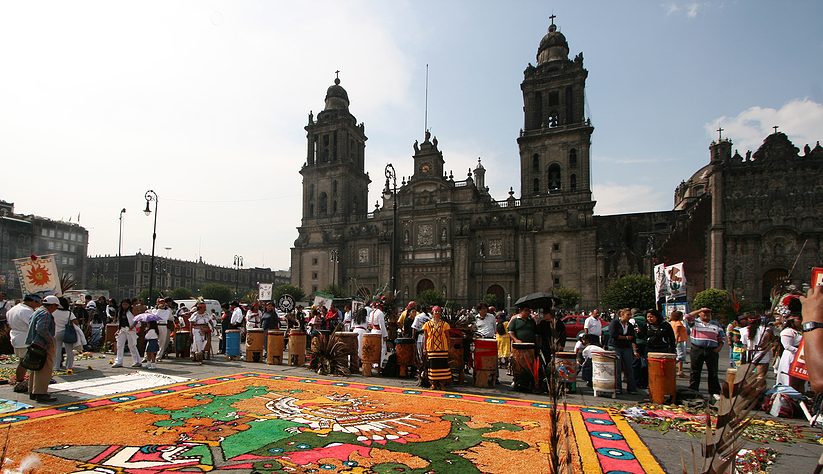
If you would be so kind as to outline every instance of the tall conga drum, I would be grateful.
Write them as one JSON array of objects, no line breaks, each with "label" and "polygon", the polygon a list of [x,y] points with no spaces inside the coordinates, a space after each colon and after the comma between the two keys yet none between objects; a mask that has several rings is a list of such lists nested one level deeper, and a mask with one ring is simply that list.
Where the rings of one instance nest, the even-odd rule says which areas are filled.
[{"label": "tall conga drum", "polygon": [[105,327],[105,340],[104,345],[105,349],[116,351],[116,335],[119,329],[119,323],[108,323]]},{"label": "tall conga drum", "polygon": [[560,381],[569,385],[569,388],[572,393],[576,390],[576,385],[578,366],[576,355],[574,352],[554,352],[555,366],[555,371]]},{"label": "tall conga drum", "polygon": [[246,344],[246,353],[245,360],[248,362],[261,362],[262,358],[262,355],[265,343],[266,335],[263,329],[258,328],[247,329]]},{"label": "tall conga drum", "polygon": [[227,357],[231,360],[240,357],[241,353],[240,348],[240,329],[229,329],[231,330],[226,330],[224,335],[225,341],[225,353]]},{"label": "tall conga drum", "polygon": [[408,377],[408,366],[415,366],[415,348],[416,350],[415,340],[411,338],[404,338],[402,337],[395,340],[395,347],[397,362],[399,369],[399,373],[400,377]]},{"label": "tall conga drum", "polygon": [[729,398],[734,397],[734,388],[737,370],[737,368],[727,368],[726,371],[726,381],[728,385],[729,389]]},{"label": "tall conga drum", "polygon": [[266,361],[268,365],[278,365],[282,363],[282,358],[284,350],[285,341],[283,332],[278,330],[267,330],[267,354]]},{"label": "tall conga drum", "polygon": [[497,343],[496,339],[476,339],[473,341],[474,347],[473,367],[474,385],[477,387],[493,387],[497,384],[498,378],[498,374]]},{"label": "tall conga drum", "polygon": [[372,368],[373,364],[380,364],[382,351],[382,342],[383,336],[379,333],[367,333],[362,335],[361,363],[363,376],[371,376]]},{"label": "tall conga drum", "polygon": [[337,332],[336,335],[343,344],[345,348],[345,352],[349,360],[349,369],[350,373],[359,373],[360,369],[359,344],[358,343],[358,333],[354,332]]},{"label": "tall conga drum", "polygon": [[296,329],[292,329],[289,333],[289,365],[301,367],[305,364],[306,352],[306,332]]},{"label": "tall conga drum", "polygon": [[184,330],[177,330],[174,335],[175,350],[176,358],[189,358],[192,342],[192,336],[190,331]]},{"label": "tall conga drum", "polygon": [[648,363],[649,383],[649,393],[650,401],[655,404],[674,403],[676,395],[676,355],[672,353],[664,353],[650,352],[647,356]]},{"label": "tall conga drum", "polygon": [[449,364],[453,372],[457,371],[458,384],[464,382],[465,363],[464,356],[464,339],[462,335],[460,336],[449,336]]},{"label": "tall conga drum", "polygon": [[617,364],[617,356],[615,352],[611,351],[592,352],[592,381],[594,396],[598,396],[598,392],[611,392],[612,398],[616,398],[616,394],[617,386],[616,382]]},{"label": "tall conga drum", "polygon": [[512,343],[512,366],[515,388],[522,390],[530,390],[536,387],[539,372],[536,366],[536,345],[533,343]]}]

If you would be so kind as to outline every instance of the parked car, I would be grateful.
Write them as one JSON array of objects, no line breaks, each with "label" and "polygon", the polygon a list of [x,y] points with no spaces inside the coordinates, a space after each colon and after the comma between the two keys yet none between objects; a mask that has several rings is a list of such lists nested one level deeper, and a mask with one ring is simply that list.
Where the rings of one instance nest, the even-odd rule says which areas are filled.
[{"label": "parked car", "polygon": [[584,323],[587,317],[586,315],[578,314],[568,315],[561,318],[561,320],[565,325],[565,331],[567,340],[576,340],[577,336],[579,332],[583,331]]}]

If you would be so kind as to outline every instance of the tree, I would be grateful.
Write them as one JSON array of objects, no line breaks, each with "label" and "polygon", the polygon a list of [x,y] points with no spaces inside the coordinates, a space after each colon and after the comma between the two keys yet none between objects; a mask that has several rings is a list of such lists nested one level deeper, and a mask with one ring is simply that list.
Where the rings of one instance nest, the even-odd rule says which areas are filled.
[{"label": "tree", "polygon": [[329,284],[322,292],[334,295],[335,298],[343,298],[347,296],[347,291],[339,285],[333,284]]},{"label": "tree", "polygon": [[711,288],[698,292],[692,303],[692,309],[708,308],[711,309],[714,314],[728,318],[729,313],[731,312],[729,294],[726,290]]},{"label": "tree", "polygon": [[305,297],[305,293],[299,288],[288,284],[284,284],[274,288],[272,293],[273,301],[277,302],[284,294],[288,294],[292,296],[295,301],[302,301]]},{"label": "tree", "polygon": [[172,298],[176,300],[183,299],[191,299],[193,295],[192,291],[190,289],[181,287],[182,288],[177,288],[171,291],[169,294]]},{"label": "tree", "polygon": [[234,293],[233,289],[225,285],[212,283],[204,285],[201,291],[201,296],[205,299],[214,299],[221,303],[225,303],[231,301],[233,298]]},{"label": "tree", "polygon": [[580,301],[582,296],[581,292],[575,289],[562,287],[557,287],[559,288],[555,288],[553,292],[555,296],[561,300],[560,306],[567,309],[571,309],[576,307]]},{"label": "tree", "polygon": [[644,309],[653,308],[655,304],[654,297],[654,283],[652,279],[648,277],[640,275],[628,275],[619,278],[610,283],[603,293],[603,303],[607,306],[613,308],[635,308]]},{"label": "tree", "polygon": [[434,306],[435,305],[444,306],[446,302],[445,295],[441,292],[435,289],[429,289],[421,292],[417,294],[415,301],[419,304],[424,305]]},{"label": "tree", "polygon": [[502,308],[504,303],[502,297],[498,297],[498,295],[493,293],[488,293],[484,295],[483,300],[488,306],[494,306],[497,308]]},{"label": "tree", "polygon": [[144,288],[138,293],[137,298],[140,301],[144,303],[149,302],[149,306],[153,306],[156,301],[161,295],[161,290],[157,288],[152,288],[152,295],[149,295],[149,288]]}]

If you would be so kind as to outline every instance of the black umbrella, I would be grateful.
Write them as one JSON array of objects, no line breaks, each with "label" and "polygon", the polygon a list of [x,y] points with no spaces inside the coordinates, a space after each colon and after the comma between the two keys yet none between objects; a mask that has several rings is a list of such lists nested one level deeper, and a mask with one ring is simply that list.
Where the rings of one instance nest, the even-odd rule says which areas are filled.
[{"label": "black umbrella", "polygon": [[545,292],[536,292],[524,296],[518,299],[515,303],[515,307],[526,307],[532,309],[551,309],[560,304],[560,299],[549,293]]}]

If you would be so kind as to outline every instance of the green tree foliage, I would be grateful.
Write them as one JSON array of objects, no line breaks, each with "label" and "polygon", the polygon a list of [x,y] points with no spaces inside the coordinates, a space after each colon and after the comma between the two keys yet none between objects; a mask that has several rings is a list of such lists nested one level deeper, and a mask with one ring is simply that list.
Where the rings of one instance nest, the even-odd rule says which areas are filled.
[{"label": "green tree foliage", "polygon": [[731,311],[729,294],[726,290],[711,288],[698,292],[692,303],[692,309],[708,308],[712,310],[715,315],[721,319],[725,316],[728,317],[728,313]]},{"label": "green tree foliage", "polygon": [[229,303],[233,298],[234,293],[233,289],[225,285],[217,284],[205,284],[201,291],[201,296],[205,299],[213,299],[218,301],[221,303]]},{"label": "green tree foliage", "polygon": [[182,288],[177,288],[171,291],[169,294],[172,298],[176,300],[183,299],[191,299],[194,293],[190,289],[181,287]]},{"label": "green tree foliage", "polygon": [[490,306],[494,306],[499,309],[503,309],[504,302],[502,297],[498,298],[498,295],[492,293],[488,293],[484,295],[483,302]]},{"label": "green tree foliage", "polygon": [[154,306],[157,298],[161,297],[161,290],[157,288],[152,288],[152,294],[150,297],[148,288],[144,288],[138,293],[137,298],[138,299],[145,304],[148,302],[150,302],[149,306]]},{"label": "green tree foliage", "polygon": [[623,308],[637,308],[644,309],[653,308],[655,304],[654,297],[654,283],[652,279],[648,277],[640,275],[628,275],[619,278],[610,283],[604,292],[602,300],[605,305],[614,309]]},{"label": "green tree foliage", "polygon": [[322,292],[334,295],[335,298],[344,298],[349,296],[344,288],[339,285],[333,284],[329,284],[326,288],[322,290]]},{"label": "green tree foliage", "polygon": [[301,289],[291,285],[285,284],[274,288],[272,293],[273,301],[278,301],[284,294],[288,294],[292,296],[295,301],[303,301],[305,297],[305,293]]},{"label": "green tree foliage", "polygon": [[445,306],[446,300],[445,295],[441,292],[435,289],[429,289],[417,294],[415,301],[419,304],[424,305],[435,306],[433,305]]},{"label": "green tree foliage", "polygon": [[560,307],[564,308],[569,309],[575,308],[579,303],[582,296],[581,292],[575,289],[563,287],[555,288],[553,292],[555,296],[561,300]]}]

